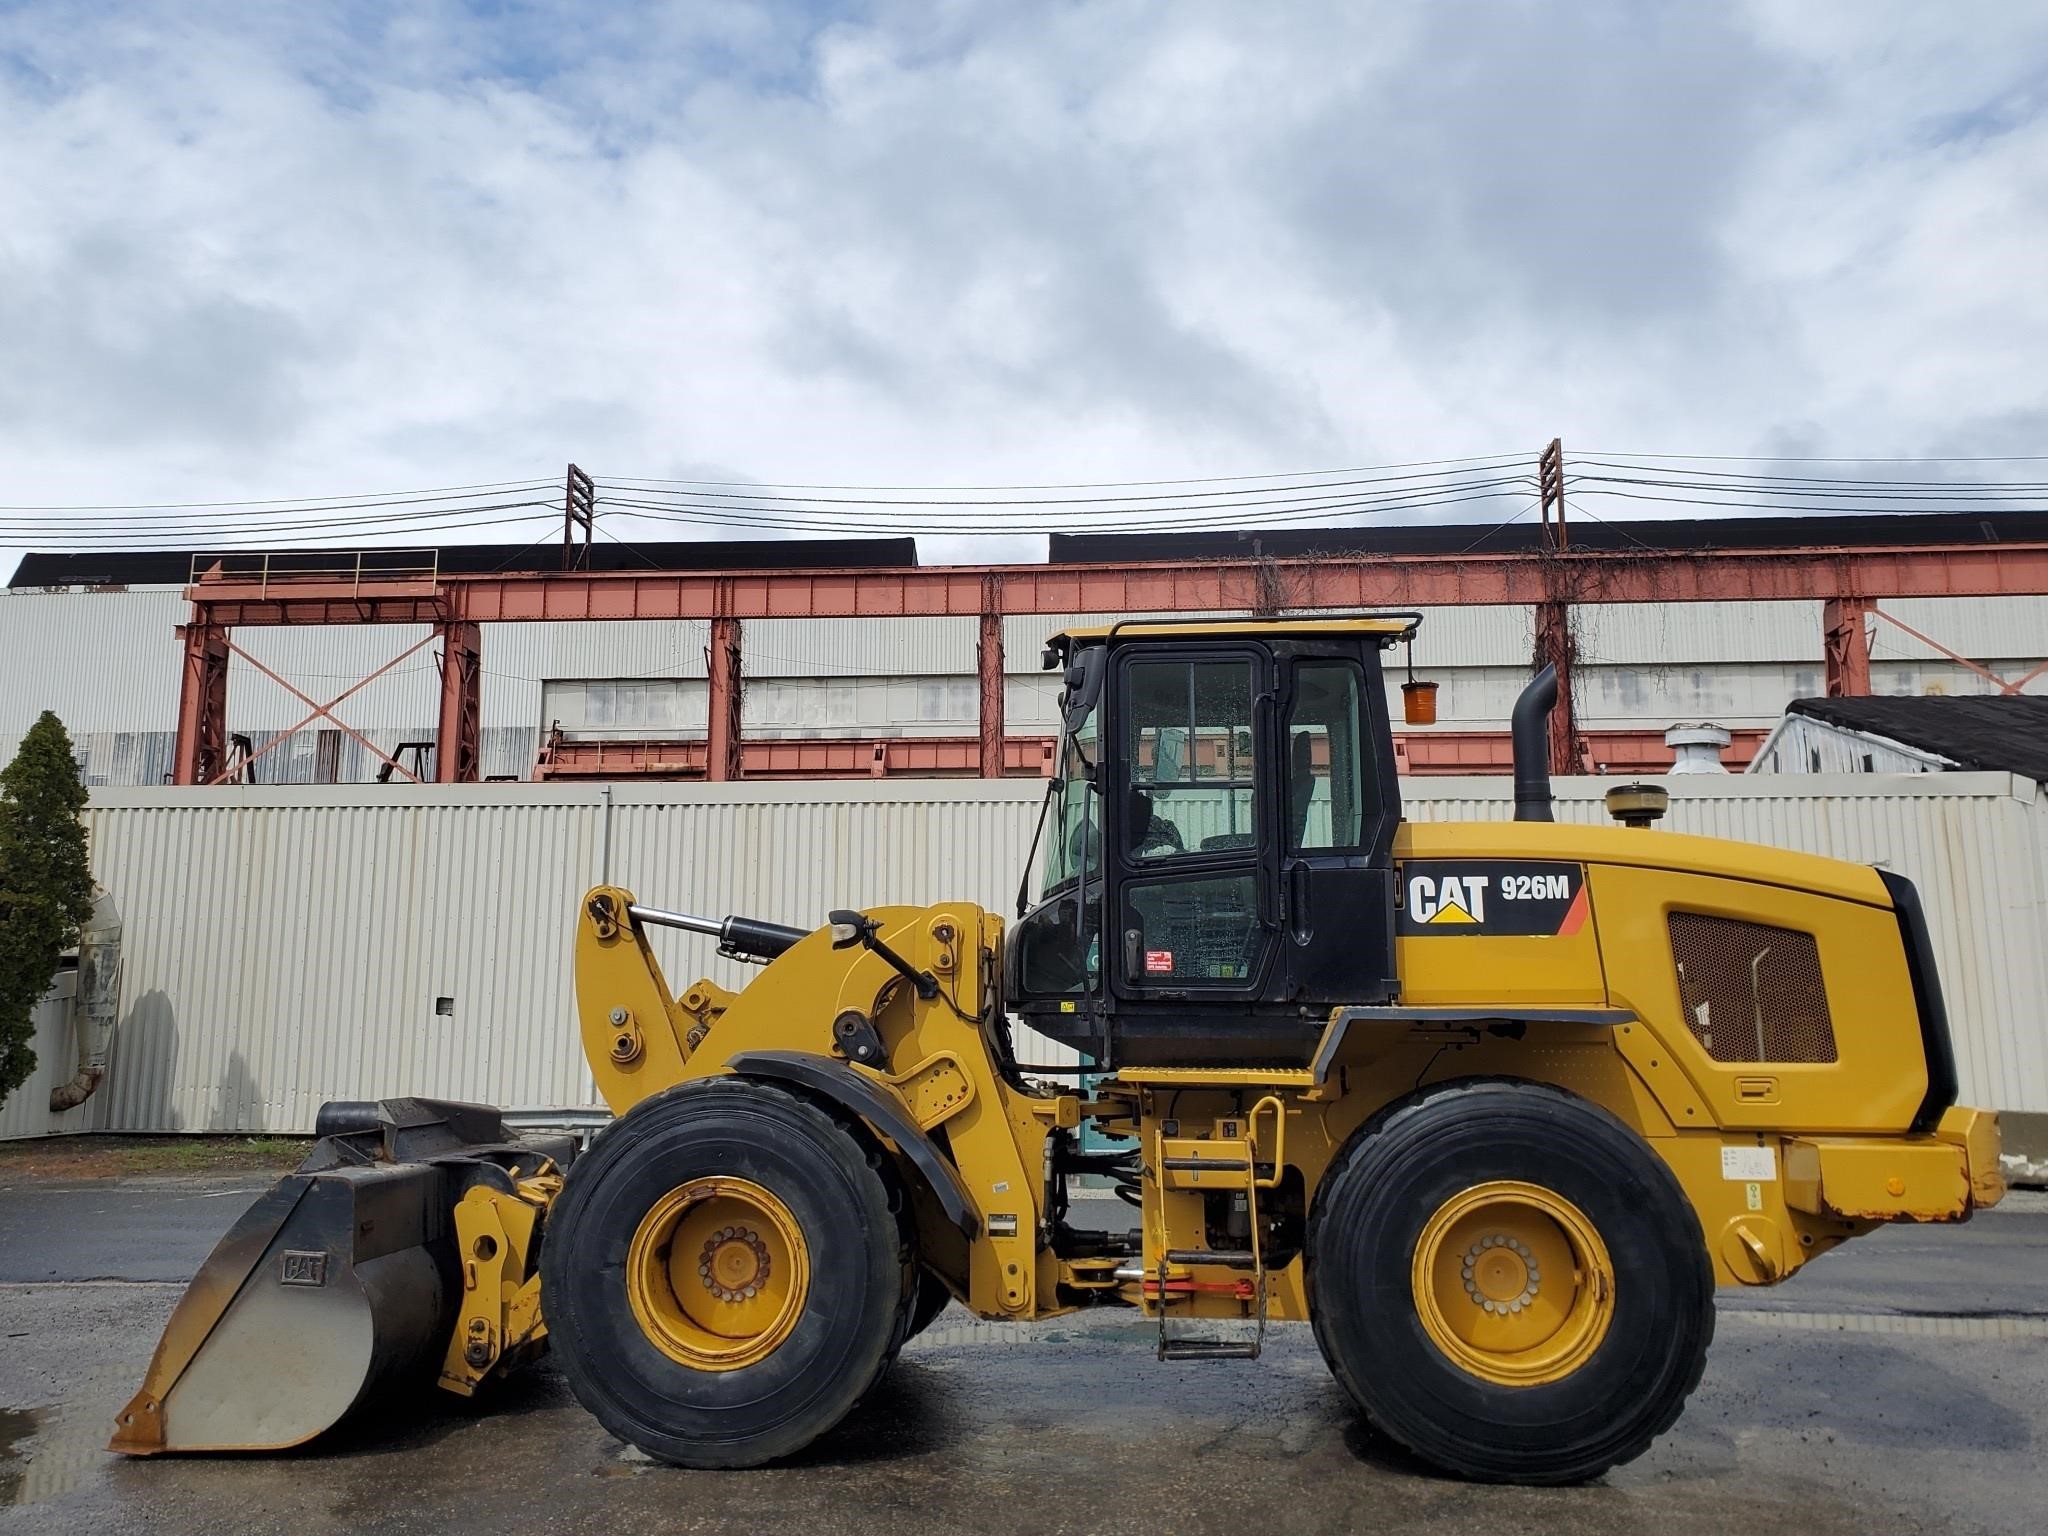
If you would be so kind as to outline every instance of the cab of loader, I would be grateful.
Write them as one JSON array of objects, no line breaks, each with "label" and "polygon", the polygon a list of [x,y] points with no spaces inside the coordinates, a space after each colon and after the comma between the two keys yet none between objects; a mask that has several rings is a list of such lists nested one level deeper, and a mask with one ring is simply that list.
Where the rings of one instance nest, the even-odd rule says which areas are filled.
[{"label": "cab of loader", "polygon": [[1416,632],[1419,614],[1185,622],[1148,620],[1066,631],[1049,642],[1045,665],[1062,670],[1058,757],[1040,820],[1041,886],[1035,906],[1020,892],[1020,920],[1005,943],[1005,1003],[1039,1032],[1111,1065],[1213,1060],[1294,1065],[1304,1058],[1332,1005],[1384,1003],[1396,995],[1393,840],[1402,815],[1380,655]]}]

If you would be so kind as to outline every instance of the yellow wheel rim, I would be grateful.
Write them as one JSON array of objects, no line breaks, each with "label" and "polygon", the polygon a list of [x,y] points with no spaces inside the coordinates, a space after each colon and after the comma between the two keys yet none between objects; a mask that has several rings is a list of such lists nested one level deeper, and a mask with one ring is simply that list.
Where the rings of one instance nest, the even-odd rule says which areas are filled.
[{"label": "yellow wheel rim", "polygon": [[1614,1310],[1613,1271],[1606,1249],[1594,1225],[1573,1203],[1551,1191],[1529,1183],[1503,1180],[1476,1185],[1449,1199],[1430,1217],[1417,1242],[1412,1269],[1413,1300],[1426,1333],[1444,1354],[1468,1373],[1495,1384],[1522,1388],[1559,1380],[1584,1365],[1605,1338]]},{"label": "yellow wheel rim", "polygon": [[648,1340],[677,1362],[697,1370],[729,1371],[762,1361],[786,1340],[804,1310],[810,1282],[808,1250],[793,1215],[778,1197],[749,1180],[702,1177],[677,1187],[655,1202],[638,1225],[627,1253],[626,1278],[630,1308]]}]

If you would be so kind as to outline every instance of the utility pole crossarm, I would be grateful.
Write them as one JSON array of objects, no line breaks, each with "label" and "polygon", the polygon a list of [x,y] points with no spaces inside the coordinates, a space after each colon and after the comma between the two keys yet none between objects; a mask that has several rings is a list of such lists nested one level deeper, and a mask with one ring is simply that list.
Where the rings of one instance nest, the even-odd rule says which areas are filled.
[{"label": "utility pole crossarm", "polygon": [[[567,465],[564,494],[564,524],[561,569],[589,569],[589,551],[594,535],[594,480],[572,462]],[[579,526],[583,536],[579,552],[574,535]]]}]

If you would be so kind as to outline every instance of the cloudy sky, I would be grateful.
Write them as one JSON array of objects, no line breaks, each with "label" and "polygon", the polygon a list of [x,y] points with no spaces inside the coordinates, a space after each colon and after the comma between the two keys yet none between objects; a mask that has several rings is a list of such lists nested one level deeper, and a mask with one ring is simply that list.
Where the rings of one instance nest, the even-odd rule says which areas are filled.
[{"label": "cloudy sky", "polygon": [[1552,435],[1596,449],[1809,455],[2048,454],[2048,5],[1796,0],[1778,4],[1503,3],[727,3],[73,4],[19,0],[0,8],[0,440],[9,504],[322,495],[556,474],[571,457],[604,475],[914,485],[1242,474],[1534,450]]}]

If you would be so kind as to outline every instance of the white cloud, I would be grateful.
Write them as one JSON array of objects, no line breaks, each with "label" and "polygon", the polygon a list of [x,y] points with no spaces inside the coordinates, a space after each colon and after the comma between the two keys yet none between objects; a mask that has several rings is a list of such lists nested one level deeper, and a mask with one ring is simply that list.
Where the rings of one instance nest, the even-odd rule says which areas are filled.
[{"label": "white cloud", "polygon": [[1665,450],[1903,454],[2042,451],[2048,345],[2048,14],[2030,6],[1973,9],[1967,25],[1924,5],[1351,5],[884,3],[837,13],[733,5],[437,7],[68,6],[30,2],[0,17],[0,444],[16,503],[304,494],[554,474],[568,457],[607,473],[929,483],[1241,473],[1573,444]]}]

